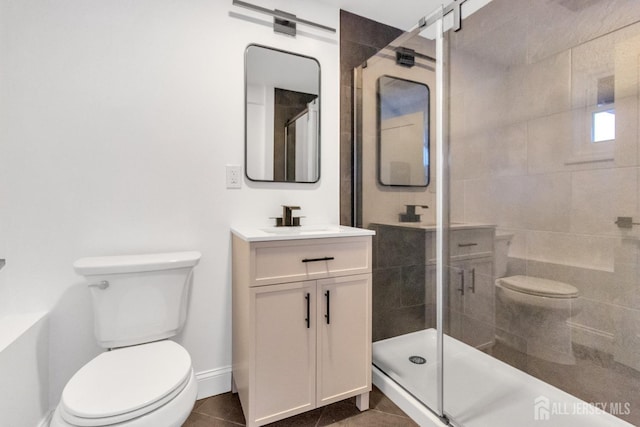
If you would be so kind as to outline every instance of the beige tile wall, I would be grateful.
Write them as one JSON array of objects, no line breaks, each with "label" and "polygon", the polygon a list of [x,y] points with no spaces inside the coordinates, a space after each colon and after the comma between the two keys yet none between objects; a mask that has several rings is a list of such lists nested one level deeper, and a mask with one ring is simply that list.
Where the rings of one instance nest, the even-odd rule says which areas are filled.
[{"label": "beige tile wall", "polygon": [[[640,24],[633,24],[640,16],[640,4],[628,0],[576,3],[576,11],[560,6],[560,2],[542,2],[496,0],[466,21],[464,31],[450,36],[451,92],[451,217],[456,221],[496,223],[500,230],[515,234],[510,249],[510,257],[525,260],[526,273],[568,282],[579,288],[585,301],[584,309],[571,320],[577,325],[574,340],[613,354],[617,361],[640,370],[640,283],[637,266],[640,252],[640,225],[626,231],[613,224],[617,216],[631,216],[640,223],[640,152],[639,148]],[[615,76],[616,139],[611,152],[603,156],[587,141],[597,79],[611,74]],[[596,161],[588,161],[594,152],[599,155]]]}]

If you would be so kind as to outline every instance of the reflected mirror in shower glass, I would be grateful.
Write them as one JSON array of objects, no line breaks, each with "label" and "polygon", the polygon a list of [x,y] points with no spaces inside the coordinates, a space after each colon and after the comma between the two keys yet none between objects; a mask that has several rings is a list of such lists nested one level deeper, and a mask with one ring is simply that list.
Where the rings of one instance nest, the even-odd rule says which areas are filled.
[{"label": "reflected mirror in shower glass", "polygon": [[318,181],[320,176],[320,65],[316,59],[305,56],[257,45],[248,45],[245,54],[245,169],[247,178],[256,181],[313,183]]},{"label": "reflected mirror in shower glass", "polygon": [[425,187],[429,184],[430,171],[429,164],[429,101],[430,93],[429,88],[426,84],[388,76],[381,76],[377,82],[377,93],[378,177],[380,184],[388,186]]}]

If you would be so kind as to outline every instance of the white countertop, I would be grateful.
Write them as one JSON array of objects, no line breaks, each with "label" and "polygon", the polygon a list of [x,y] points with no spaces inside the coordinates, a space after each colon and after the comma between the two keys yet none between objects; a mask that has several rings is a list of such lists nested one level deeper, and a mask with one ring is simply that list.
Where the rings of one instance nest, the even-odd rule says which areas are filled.
[{"label": "white countertop", "polygon": [[245,226],[235,226],[231,227],[232,233],[244,240],[249,242],[306,239],[343,237],[370,236],[375,235],[375,231],[366,229],[337,225],[304,225],[295,227],[279,227],[269,226],[265,227]]}]

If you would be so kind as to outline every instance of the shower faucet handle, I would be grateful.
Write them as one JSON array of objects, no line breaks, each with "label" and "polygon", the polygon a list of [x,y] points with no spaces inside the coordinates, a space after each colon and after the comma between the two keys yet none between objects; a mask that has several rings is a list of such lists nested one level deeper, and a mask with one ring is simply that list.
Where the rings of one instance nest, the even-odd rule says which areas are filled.
[{"label": "shower faucet handle", "polygon": [[633,225],[640,225],[640,223],[634,222],[632,217],[617,217],[617,219],[614,223],[620,228],[622,228],[629,229],[633,227]]}]

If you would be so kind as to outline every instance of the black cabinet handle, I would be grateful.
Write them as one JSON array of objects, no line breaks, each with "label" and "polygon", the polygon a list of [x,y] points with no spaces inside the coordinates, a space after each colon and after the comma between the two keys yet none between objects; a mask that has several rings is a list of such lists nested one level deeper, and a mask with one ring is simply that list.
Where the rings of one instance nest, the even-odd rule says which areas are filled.
[{"label": "black cabinet handle", "polygon": [[307,292],[305,297],[306,303],[306,315],[307,317],[305,319],[307,328],[310,328],[310,294],[308,293]]},{"label": "black cabinet handle", "polygon": [[458,247],[469,247],[476,246],[479,244],[477,243],[460,243],[459,242]]},{"label": "black cabinet handle", "polygon": [[325,313],[326,323],[329,324],[330,324],[330,292],[328,289],[325,293],[326,301],[326,315]]},{"label": "black cabinet handle", "polygon": [[323,257],[321,258],[306,258],[301,261],[304,263],[312,262],[325,261],[333,260],[336,258],[334,257]]},{"label": "black cabinet handle", "polygon": [[465,292],[465,271],[462,269],[461,268],[458,272],[458,273],[460,276],[461,283],[460,288],[456,289],[461,293],[461,296],[464,296]]},{"label": "black cabinet handle", "polygon": [[471,293],[475,293],[475,268],[472,268],[471,271],[471,286],[468,288],[473,292]]}]

